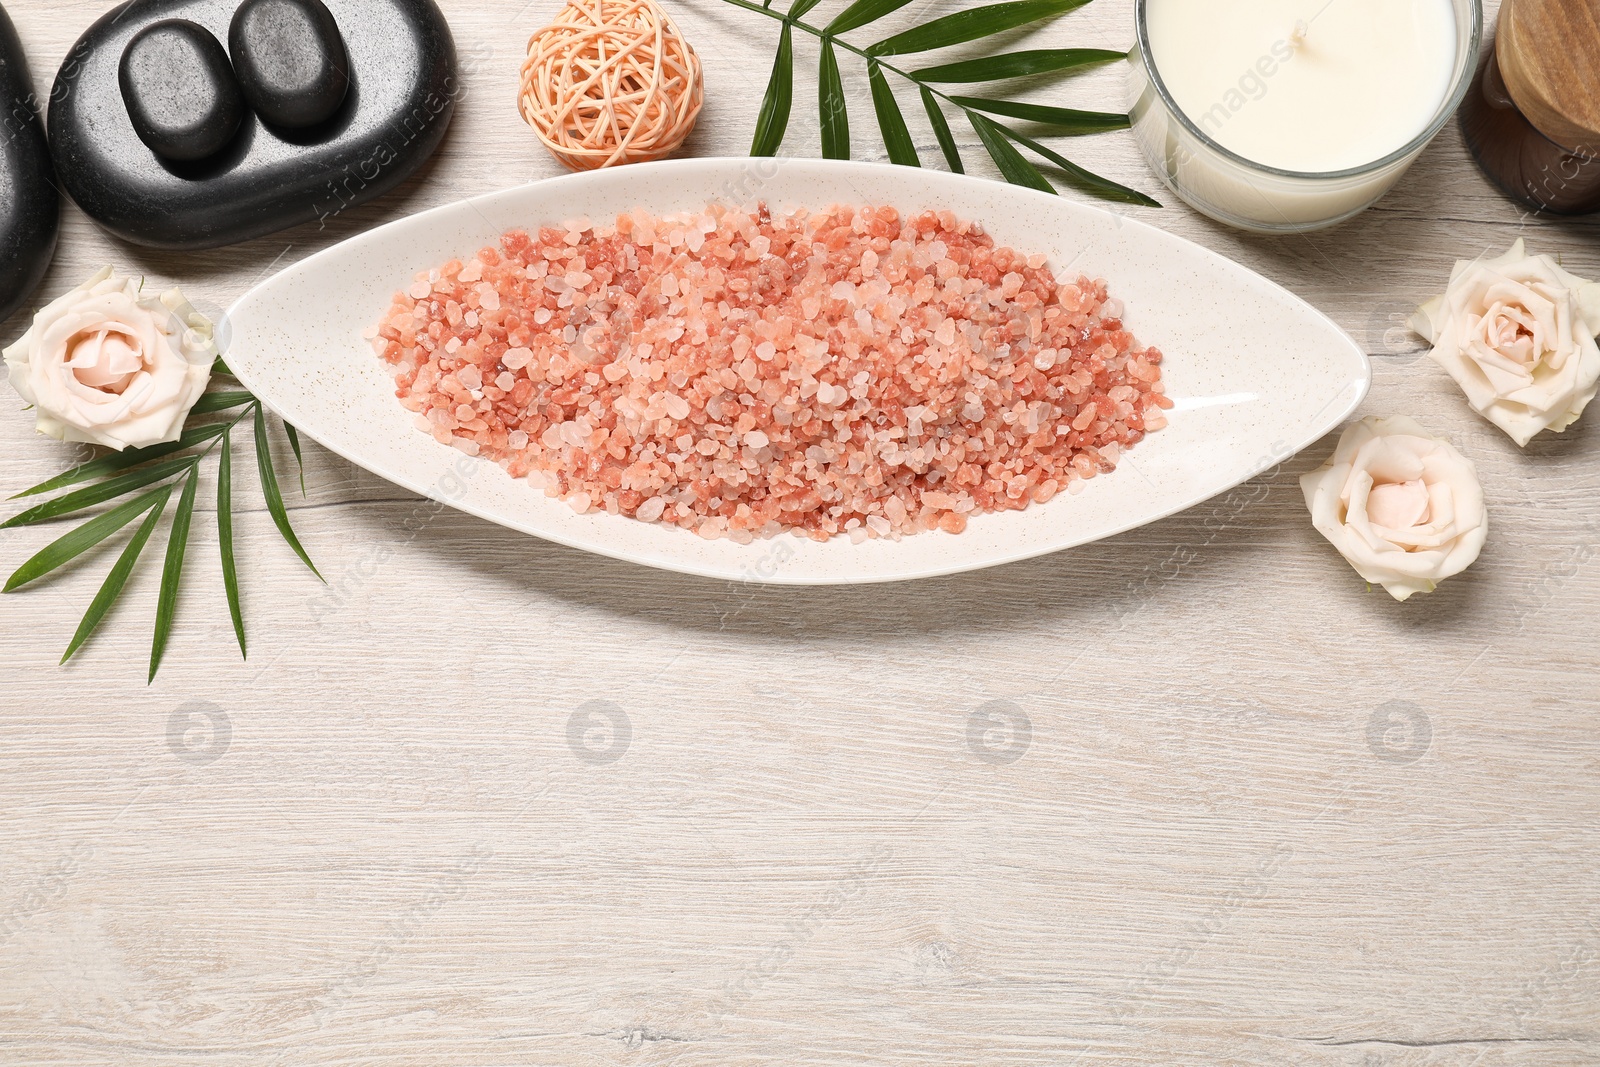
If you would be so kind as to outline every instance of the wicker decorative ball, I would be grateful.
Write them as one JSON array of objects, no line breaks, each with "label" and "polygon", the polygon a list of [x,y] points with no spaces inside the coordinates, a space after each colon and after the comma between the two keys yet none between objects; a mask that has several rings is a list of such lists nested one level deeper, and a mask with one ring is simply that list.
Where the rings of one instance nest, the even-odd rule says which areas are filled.
[{"label": "wicker decorative ball", "polygon": [[570,0],[552,24],[532,36],[522,70],[519,103],[521,114],[551,153],[570,169],[579,170],[664,158],[681,145],[693,127],[703,103],[703,78],[700,60],[666,13],[652,0]]}]

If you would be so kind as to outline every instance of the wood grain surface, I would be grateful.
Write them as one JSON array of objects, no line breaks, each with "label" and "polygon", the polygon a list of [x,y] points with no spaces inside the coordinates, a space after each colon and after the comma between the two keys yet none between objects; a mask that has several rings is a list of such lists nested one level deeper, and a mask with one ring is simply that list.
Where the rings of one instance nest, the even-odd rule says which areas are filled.
[{"label": "wood grain surface", "polygon": [[1600,149],[1600,95],[1593,91],[1596,75],[1600,73],[1600,9],[1593,4],[1571,3],[1566,0],[1517,0],[1506,3],[1497,43],[1497,59],[1511,99],[1532,124],[1559,145],[1592,154]]},{"label": "wood grain surface", "polygon": [[[1600,277],[1600,222],[1528,216],[1478,175],[1451,126],[1385,201],[1334,232],[1270,240],[1226,231],[1177,204],[1136,214],[1238,259],[1310,299],[1365,343],[1376,369],[1366,413],[1405,413],[1453,439],[1480,466],[1493,532],[1476,567],[1405,605],[1366,587],[1310,526],[1296,480],[1330,451],[1331,439],[1223,498],[1107,542],[978,574],[882,588],[778,589],[697,580],[592,557],[434,507],[308,445],[307,495],[290,494],[295,524],[329,583],[314,580],[273,532],[246,464],[237,465],[239,555],[252,654],[241,663],[229,631],[211,512],[198,516],[179,620],[160,677],[143,684],[156,581],[147,565],[102,633],[66,668],[55,664],[110,559],[0,602],[0,1062],[11,1064],[401,1065],[1087,1064],[1564,1065],[1600,1063],[1600,560],[1600,414],[1522,450],[1475,415],[1402,324],[1409,309],[1442,288],[1452,263],[1526,239],[1579,273]],[[559,171],[515,116],[516,74],[526,36],[553,15],[556,0],[446,0],[466,71],[464,99],[438,158],[396,194],[328,222],[206,254],[155,253],[109,240],[72,207],[41,298],[59,295],[105,261],[173,283],[215,309],[271,270],[383,220]],[[774,45],[773,25],[713,0],[675,0],[671,10],[705,60],[708,96],[691,152],[737,154],[746,147]],[[100,0],[10,0],[42,88],[80,31],[110,5]],[[0,490],[10,494],[61,469],[79,451],[39,436],[7,389],[0,414]],[[1129,46],[1133,0],[1103,0],[1026,39],[1028,45]],[[1159,196],[1128,135],[1111,133],[1065,146],[1087,165]],[[799,40],[793,153],[816,151],[814,50]],[[1031,89],[1031,100],[1120,106],[1115,72]],[[857,157],[877,159],[862,71],[846,64]],[[60,530],[6,531],[0,565],[13,568]]]}]

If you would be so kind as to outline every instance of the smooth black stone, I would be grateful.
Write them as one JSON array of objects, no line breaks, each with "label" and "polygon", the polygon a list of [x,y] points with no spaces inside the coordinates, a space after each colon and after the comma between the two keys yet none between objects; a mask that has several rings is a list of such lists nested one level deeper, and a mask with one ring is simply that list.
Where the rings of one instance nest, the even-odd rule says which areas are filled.
[{"label": "smooth black stone", "polygon": [[190,162],[206,159],[220,151],[237,133],[245,114],[245,104],[227,54],[218,40],[205,28],[187,20],[171,19],[144,27],[123,50],[119,65],[119,88],[135,133],[156,154],[171,161]]},{"label": "smooth black stone", "polygon": [[5,10],[0,6],[0,105],[3,109],[3,138],[0,142],[0,319],[5,319],[27,302],[53,257],[59,227],[59,198],[54,183],[49,151],[19,37]]},{"label": "smooth black stone", "polygon": [[232,19],[229,36],[229,50],[243,95],[261,118],[270,124],[296,130],[314,126],[331,118],[345,98],[349,85],[346,53],[338,25],[321,0],[244,0]]},{"label": "smooth black stone", "polygon": [[442,140],[461,90],[451,30],[433,0],[324,0],[342,32],[351,86],[336,113],[322,124],[299,131],[276,127],[248,111],[235,138],[216,155],[196,163],[176,163],[157,156],[136,135],[118,91],[118,59],[133,35],[154,22],[177,17],[196,22],[221,40],[227,33],[239,0],[130,0],[107,12],[80,37],[58,72],[48,116],[50,148],[62,186],[93,220],[112,233],[135,244],[172,249],[198,249],[234,244],[306,222],[327,223],[342,212],[391,191],[421,166]]}]

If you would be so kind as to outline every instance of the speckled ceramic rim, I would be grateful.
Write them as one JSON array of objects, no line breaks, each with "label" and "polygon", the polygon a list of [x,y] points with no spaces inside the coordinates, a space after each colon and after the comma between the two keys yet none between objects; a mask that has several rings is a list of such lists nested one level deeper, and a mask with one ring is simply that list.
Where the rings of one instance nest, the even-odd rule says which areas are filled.
[{"label": "speckled ceramic rim", "polygon": [[1287,170],[1253,161],[1223,146],[1206,134],[1173,99],[1152,59],[1147,20],[1147,0],[1136,0],[1136,30],[1140,62],[1163,104],[1179,123],[1204,145],[1223,157],[1249,170],[1288,179],[1314,181],[1361,177],[1381,171],[1408,158],[1432,141],[1449,121],[1464,100],[1476,74],[1482,44],[1483,16],[1481,0],[1462,0],[1457,5],[1458,36],[1460,31],[1459,9],[1464,5],[1470,14],[1468,47],[1453,87],[1429,125],[1417,136],[1400,148],[1371,163],[1336,171],[1308,172]]}]

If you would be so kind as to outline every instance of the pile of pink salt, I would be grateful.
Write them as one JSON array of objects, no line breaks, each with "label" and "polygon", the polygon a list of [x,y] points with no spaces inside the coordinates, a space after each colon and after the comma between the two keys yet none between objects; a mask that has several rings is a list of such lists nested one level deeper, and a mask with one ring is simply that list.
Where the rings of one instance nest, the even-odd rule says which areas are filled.
[{"label": "pile of pink salt", "polygon": [[891,537],[937,528],[959,533],[975,513],[1028,507],[1114,468],[1121,451],[1165,424],[1159,351],[1138,346],[1101,280],[1057,281],[1040,256],[995,246],[979,226],[944,212],[902,217],[893,207],[842,208],[774,217],[766,210],[713,205],[703,214],[658,218],[636,211],[603,228],[583,219],[533,235],[512,230],[494,247],[419,275],[368,336],[396,374],[397,395],[423,431],[472,455],[486,456],[584,512],[596,509],[741,541],[792,529],[812,536]]}]

